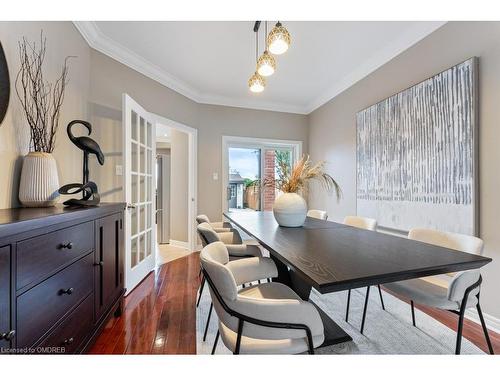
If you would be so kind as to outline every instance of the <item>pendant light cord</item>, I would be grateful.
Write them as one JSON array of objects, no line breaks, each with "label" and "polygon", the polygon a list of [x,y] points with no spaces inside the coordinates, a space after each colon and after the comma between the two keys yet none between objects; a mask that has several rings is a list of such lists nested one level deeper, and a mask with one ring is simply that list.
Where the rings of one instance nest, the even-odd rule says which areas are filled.
[{"label": "pendant light cord", "polygon": [[269,50],[268,49],[268,43],[267,39],[268,33],[268,21],[265,21],[265,51]]},{"label": "pendant light cord", "polygon": [[258,29],[256,32],[256,63],[258,60]]}]

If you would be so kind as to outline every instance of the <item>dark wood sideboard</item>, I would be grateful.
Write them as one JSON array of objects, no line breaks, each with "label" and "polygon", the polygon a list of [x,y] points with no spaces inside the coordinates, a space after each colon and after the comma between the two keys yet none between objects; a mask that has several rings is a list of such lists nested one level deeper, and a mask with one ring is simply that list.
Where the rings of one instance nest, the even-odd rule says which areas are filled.
[{"label": "dark wood sideboard", "polygon": [[103,203],[99,207],[70,209],[60,206],[45,208],[20,208],[0,210],[0,353],[80,353],[86,351],[112,314],[121,315],[124,292],[124,258],[123,217],[125,203]]}]

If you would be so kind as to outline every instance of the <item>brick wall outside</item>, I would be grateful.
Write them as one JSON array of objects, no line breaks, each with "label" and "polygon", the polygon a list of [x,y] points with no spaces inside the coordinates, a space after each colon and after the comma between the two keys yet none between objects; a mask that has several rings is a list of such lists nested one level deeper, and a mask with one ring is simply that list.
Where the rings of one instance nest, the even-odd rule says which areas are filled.
[{"label": "brick wall outside", "polygon": [[[264,156],[264,165],[263,178],[266,180],[275,177],[275,150],[266,150]],[[275,189],[269,187],[265,187],[263,196],[263,210],[266,211],[272,210],[272,208],[275,198]]]}]

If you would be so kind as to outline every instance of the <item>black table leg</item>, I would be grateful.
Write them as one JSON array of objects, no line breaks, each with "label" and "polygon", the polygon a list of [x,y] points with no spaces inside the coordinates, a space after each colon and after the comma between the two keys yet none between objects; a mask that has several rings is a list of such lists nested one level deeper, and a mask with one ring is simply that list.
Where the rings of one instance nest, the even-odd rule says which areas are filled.
[{"label": "black table leg", "polygon": [[[278,273],[278,277],[273,279],[273,281],[279,282],[289,286],[304,300],[309,300],[310,294],[312,287],[308,284],[295,272],[288,269],[288,267],[276,258],[271,255],[271,257],[274,261],[277,267]],[[324,347],[337,344],[344,342],[352,341],[351,337],[321,309],[317,305],[312,302],[316,307],[324,324],[325,334],[325,339],[323,343],[320,347]]]}]

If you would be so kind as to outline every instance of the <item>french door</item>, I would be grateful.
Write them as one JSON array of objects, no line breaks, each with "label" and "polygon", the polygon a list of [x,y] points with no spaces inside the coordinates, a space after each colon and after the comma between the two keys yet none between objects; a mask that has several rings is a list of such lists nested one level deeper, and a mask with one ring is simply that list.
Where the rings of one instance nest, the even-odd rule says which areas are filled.
[{"label": "french door", "polygon": [[154,217],[156,209],[154,200],[155,162],[155,124],[150,113],[145,110],[127,94],[123,94],[122,104],[123,108],[123,184],[124,196],[127,206],[125,217],[125,255],[126,262],[125,267],[125,283],[128,293],[148,275],[155,268],[156,236],[156,228]]}]

